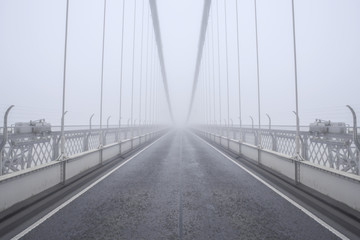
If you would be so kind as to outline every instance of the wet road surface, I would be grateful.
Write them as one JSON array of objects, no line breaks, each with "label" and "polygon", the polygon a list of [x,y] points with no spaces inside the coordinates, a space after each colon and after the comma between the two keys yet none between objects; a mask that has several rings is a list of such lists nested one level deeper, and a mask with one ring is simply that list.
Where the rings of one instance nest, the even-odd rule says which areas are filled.
[{"label": "wet road surface", "polygon": [[183,239],[338,239],[333,234],[230,161],[190,133],[178,131],[166,136],[123,166],[27,234],[23,239]]}]

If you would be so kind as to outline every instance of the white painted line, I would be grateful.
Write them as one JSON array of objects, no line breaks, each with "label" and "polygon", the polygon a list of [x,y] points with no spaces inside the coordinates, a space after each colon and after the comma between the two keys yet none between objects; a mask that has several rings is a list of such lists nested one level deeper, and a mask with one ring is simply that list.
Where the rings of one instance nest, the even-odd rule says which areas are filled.
[{"label": "white painted line", "polygon": [[296,202],[288,197],[284,194],[259,177],[251,171],[246,168],[213,146],[200,137],[195,134],[191,133],[194,135],[204,142],[205,143],[212,148],[242,169],[256,179],[269,188],[277,194],[302,211],[307,215],[324,227],[341,239],[350,239],[335,229],[318,217],[316,216],[308,210],[306,209]]},{"label": "white painted line", "polygon": [[37,221],[30,226],[14,237],[12,239],[16,240],[21,238],[44,222],[60,210],[66,206],[86,192],[100,182],[106,178],[114,172],[134,158],[138,156],[138,155],[146,150],[165,136],[168,134],[165,134],[154,142],[149,145],[134,155],[106,174],[84,189],[63,203],[53,210]]}]

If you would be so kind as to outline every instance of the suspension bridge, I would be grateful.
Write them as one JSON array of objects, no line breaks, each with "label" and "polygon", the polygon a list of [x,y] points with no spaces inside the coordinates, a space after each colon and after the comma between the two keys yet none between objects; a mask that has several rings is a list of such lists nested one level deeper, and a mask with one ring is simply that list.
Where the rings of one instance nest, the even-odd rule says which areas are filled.
[{"label": "suspension bridge", "polygon": [[[241,35],[239,31],[239,0],[205,0],[202,9],[193,79],[185,127],[176,127],[176,110],[173,106],[165,55],[158,2],[154,0],[121,1],[120,44],[117,88],[118,98],[110,101],[119,110],[107,115],[104,88],[107,83],[105,64],[109,51],[106,38],[112,18],[107,17],[109,0],[102,1],[101,56],[99,63],[101,72],[97,85],[99,112],[86,114],[87,125],[67,125],[71,107],[68,101],[69,68],[73,67],[69,53],[71,45],[71,9],[73,1],[66,0],[62,68],[60,126],[53,126],[44,119],[26,122],[10,121],[11,116],[18,107],[14,105],[8,106],[3,113],[3,125],[0,129],[0,238],[5,239],[360,239],[360,146],[356,111],[349,105],[343,107],[352,118],[351,124],[320,120],[305,126],[300,125],[301,113],[299,106],[296,9],[296,1],[290,0],[293,77],[294,124],[283,126],[273,125],[271,116],[263,112],[258,20],[258,2],[253,0],[256,65],[256,115],[244,116],[245,100],[241,72]],[[231,40],[234,51],[235,58],[229,57]],[[229,81],[235,75],[236,89]],[[251,119],[251,125],[243,124],[244,119]],[[111,119],[117,119],[117,124],[111,124]],[[261,122],[264,114],[268,122]],[[100,124],[92,124],[96,118]]]}]

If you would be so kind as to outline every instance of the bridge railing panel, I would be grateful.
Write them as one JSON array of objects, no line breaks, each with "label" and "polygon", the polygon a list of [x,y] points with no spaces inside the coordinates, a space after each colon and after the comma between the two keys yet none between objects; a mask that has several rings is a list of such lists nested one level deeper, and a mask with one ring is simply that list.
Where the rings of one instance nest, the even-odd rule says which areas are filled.
[{"label": "bridge railing panel", "polygon": [[[321,134],[311,133],[307,131],[300,131],[300,135],[301,149],[300,154],[303,159],[319,165],[359,175],[359,158],[360,154],[353,141],[353,137],[351,133],[337,134]],[[296,156],[296,131],[290,130],[266,129],[246,128],[219,126],[200,126],[204,130],[210,132],[256,146],[259,146],[259,141],[261,141],[260,147],[269,150],[281,153],[291,157]]]},{"label": "bridge railing panel", "polygon": [[[9,134],[8,140],[0,154],[0,175],[18,171],[48,163],[57,159],[60,155],[60,140],[61,132],[59,131],[41,134]],[[65,140],[65,152],[66,156],[70,156],[99,148],[100,144],[100,137],[101,133],[99,129],[86,130],[82,129],[80,130],[68,130],[64,132]],[[132,137],[132,135],[137,136],[140,134],[145,134],[154,130],[154,126],[146,126],[142,127],[134,127],[133,129],[129,127],[117,128],[107,128],[102,130],[103,138],[102,142],[104,146],[128,139]],[[3,135],[0,134],[0,143],[3,139]]]}]

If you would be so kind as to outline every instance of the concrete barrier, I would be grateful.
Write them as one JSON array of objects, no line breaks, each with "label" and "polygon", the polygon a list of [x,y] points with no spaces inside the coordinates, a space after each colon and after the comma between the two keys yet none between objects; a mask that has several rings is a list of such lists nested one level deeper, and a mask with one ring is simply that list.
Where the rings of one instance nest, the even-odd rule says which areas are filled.
[{"label": "concrete barrier", "polygon": [[142,136],[105,146],[100,149],[97,149],[71,156],[67,159],[62,161],[54,161],[34,168],[8,174],[0,177],[0,213],[18,203],[22,202],[57,185],[62,184],[65,180],[73,179],[89,170],[98,167],[107,162],[128,152],[141,145],[151,141],[165,133],[166,130],[160,130],[156,132],[147,134]]},{"label": "concrete barrier", "polygon": [[220,136],[214,136],[215,140],[216,143],[220,145],[221,144],[221,140]]},{"label": "concrete barrier", "polygon": [[[320,194],[338,202],[358,212],[360,211],[360,176],[325,167],[306,161],[300,161],[288,156],[269,150],[262,149],[256,146],[225,138],[225,137],[210,133],[203,134],[205,133],[199,130],[195,130],[197,134],[229,150],[233,153],[242,157],[256,164],[260,167],[269,170],[275,174],[287,180],[291,183],[302,185]],[[229,149],[227,144],[229,140]]]},{"label": "concrete barrier", "polygon": [[260,164],[270,169],[275,172],[288,178],[294,181],[296,181],[295,170],[295,160],[288,157],[275,152],[270,151],[263,149],[262,148],[259,152],[260,156]]},{"label": "concrete barrier", "polygon": [[360,177],[349,173],[342,172],[337,170],[329,169],[325,169],[325,167],[318,166],[312,163],[308,162],[301,162],[300,164],[299,175],[300,183],[313,189],[316,191],[321,193],[358,211],[360,211]]},{"label": "concrete barrier", "polygon": [[240,153],[240,144],[237,144],[239,143],[235,141],[231,139],[230,139],[229,144],[229,150],[239,155]]},{"label": "concrete barrier", "polygon": [[258,151],[257,147],[249,144],[243,144],[237,143],[240,145],[242,156],[244,156],[251,160],[252,161],[256,163],[259,163],[258,155]]},{"label": "concrete barrier", "polygon": [[73,156],[65,161],[66,161],[65,180],[67,180],[81,173],[101,164],[101,151],[97,150],[93,150],[91,151]]},{"label": "concrete barrier", "polygon": [[228,148],[228,139],[224,137],[220,137],[220,145],[224,147],[224,148]]},{"label": "concrete barrier", "polygon": [[0,177],[0,191],[1,195],[0,200],[0,211],[7,209],[17,203],[27,199],[48,189],[55,186],[61,182],[61,162],[53,162],[32,169],[28,169],[23,171],[5,175]]},{"label": "concrete barrier", "polygon": [[110,160],[119,155],[122,143],[116,143],[106,146],[104,146],[102,152],[102,156],[103,162],[106,162]]},{"label": "concrete barrier", "polygon": [[140,137],[135,137],[133,140],[133,147],[135,148],[139,146],[140,144]]},{"label": "concrete barrier", "polygon": [[124,141],[123,141],[121,145],[120,146],[120,152],[121,154],[125,154],[129,152],[131,150],[132,146],[131,140],[129,139]]}]

